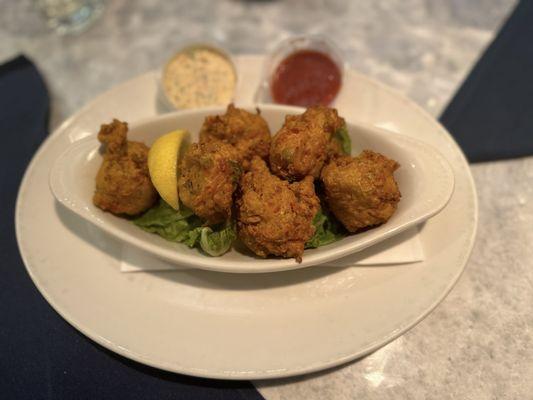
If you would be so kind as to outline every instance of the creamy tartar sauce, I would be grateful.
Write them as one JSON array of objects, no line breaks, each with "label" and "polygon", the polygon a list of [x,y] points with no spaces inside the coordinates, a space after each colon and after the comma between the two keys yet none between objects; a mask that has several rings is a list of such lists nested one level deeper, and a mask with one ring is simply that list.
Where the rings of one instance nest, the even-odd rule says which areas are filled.
[{"label": "creamy tartar sauce", "polygon": [[212,105],[224,105],[232,101],[236,82],[235,70],[230,60],[224,55],[213,49],[201,47],[195,47],[179,53],[168,62],[165,68],[163,76],[163,86],[167,99],[177,108],[194,108]]}]

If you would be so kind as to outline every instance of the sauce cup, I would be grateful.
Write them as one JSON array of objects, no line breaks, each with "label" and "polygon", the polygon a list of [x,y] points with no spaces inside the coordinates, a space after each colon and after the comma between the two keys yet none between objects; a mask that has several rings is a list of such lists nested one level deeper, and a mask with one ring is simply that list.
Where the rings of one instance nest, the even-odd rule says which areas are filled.
[{"label": "sauce cup", "polygon": [[[170,111],[211,106],[225,105],[234,101],[238,77],[236,68],[231,55],[219,46],[207,43],[194,43],[183,47],[168,60],[162,70],[159,82],[159,94],[160,102],[165,111]],[[183,95],[185,91],[189,96]],[[186,69],[185,63],[190,69]],[[198,54],[202,55],[196,58]]]},{"label": "sauce cup", "polygon": [[[341,91],[345,72],[347,65],[339,48],[329,39],[322,35],[303,35],[288,38],[279,43],[266,57],[263,65],[262,74],[259,86],[255,94],[254,99],[255,103],[276,103],[272,95],[272,90],[271,86],[273,78],[279,65],[290,55],[299,51],[306,50],[314,51],[325,54],[335,63],[340,73],[340,88],[336,95]],[[333,103],[335,99],[330,102]]]}]

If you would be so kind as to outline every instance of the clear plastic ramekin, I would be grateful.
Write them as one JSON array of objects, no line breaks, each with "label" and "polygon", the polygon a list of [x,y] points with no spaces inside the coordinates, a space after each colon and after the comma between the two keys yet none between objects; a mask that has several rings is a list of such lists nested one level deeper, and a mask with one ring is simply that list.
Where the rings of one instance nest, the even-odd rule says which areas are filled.
[{"label": "clear plastic ramekin", "polygon": [[260,83],[254,97],[254,102],[259,103],[275,103],[271,91],[271,82],[277,68],[283,60],[293,53],[303,50],[311,50],[319,52],[329,56],[339,69],[341,79],[339,92],[341,91],[347,64],[341,50],[329,39],[325,36],[321,35],[301,35],[287,38],[279,43],[274,48],[266,57],[263,66]]}]

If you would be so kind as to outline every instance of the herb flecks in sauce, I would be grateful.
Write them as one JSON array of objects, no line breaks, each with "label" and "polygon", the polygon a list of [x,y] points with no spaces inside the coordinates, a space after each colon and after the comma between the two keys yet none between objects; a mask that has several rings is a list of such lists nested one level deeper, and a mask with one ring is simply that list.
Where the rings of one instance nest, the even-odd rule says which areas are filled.
[{"label": "herb flecks in sauce", "polygon": [[212,105],[220,105],[231,102],[236,82],[235,72],[232,63],[222,54],[212,49],[199,47],[187,50],[177,54],[167,65],[164,72],[163,83],[165,92],[169,100],[178,108],[194,108]]}]

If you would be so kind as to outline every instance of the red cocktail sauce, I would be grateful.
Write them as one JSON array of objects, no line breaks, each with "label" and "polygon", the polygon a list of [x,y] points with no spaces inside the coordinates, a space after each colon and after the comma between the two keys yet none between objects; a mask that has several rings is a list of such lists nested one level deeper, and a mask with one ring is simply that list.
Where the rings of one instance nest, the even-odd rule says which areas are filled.
[{"label": "red cocktail sauce", "polygon": [[315,105],[329,105],[336,96],[340,88],[341,82],[341,72],[335,62],[327,55],[318,51],[308,50],[302,50],[291,54],[282,61],[276,69],[271,79],[271,92],[274,102],[282,104],[286,104],[307,107]]}]

